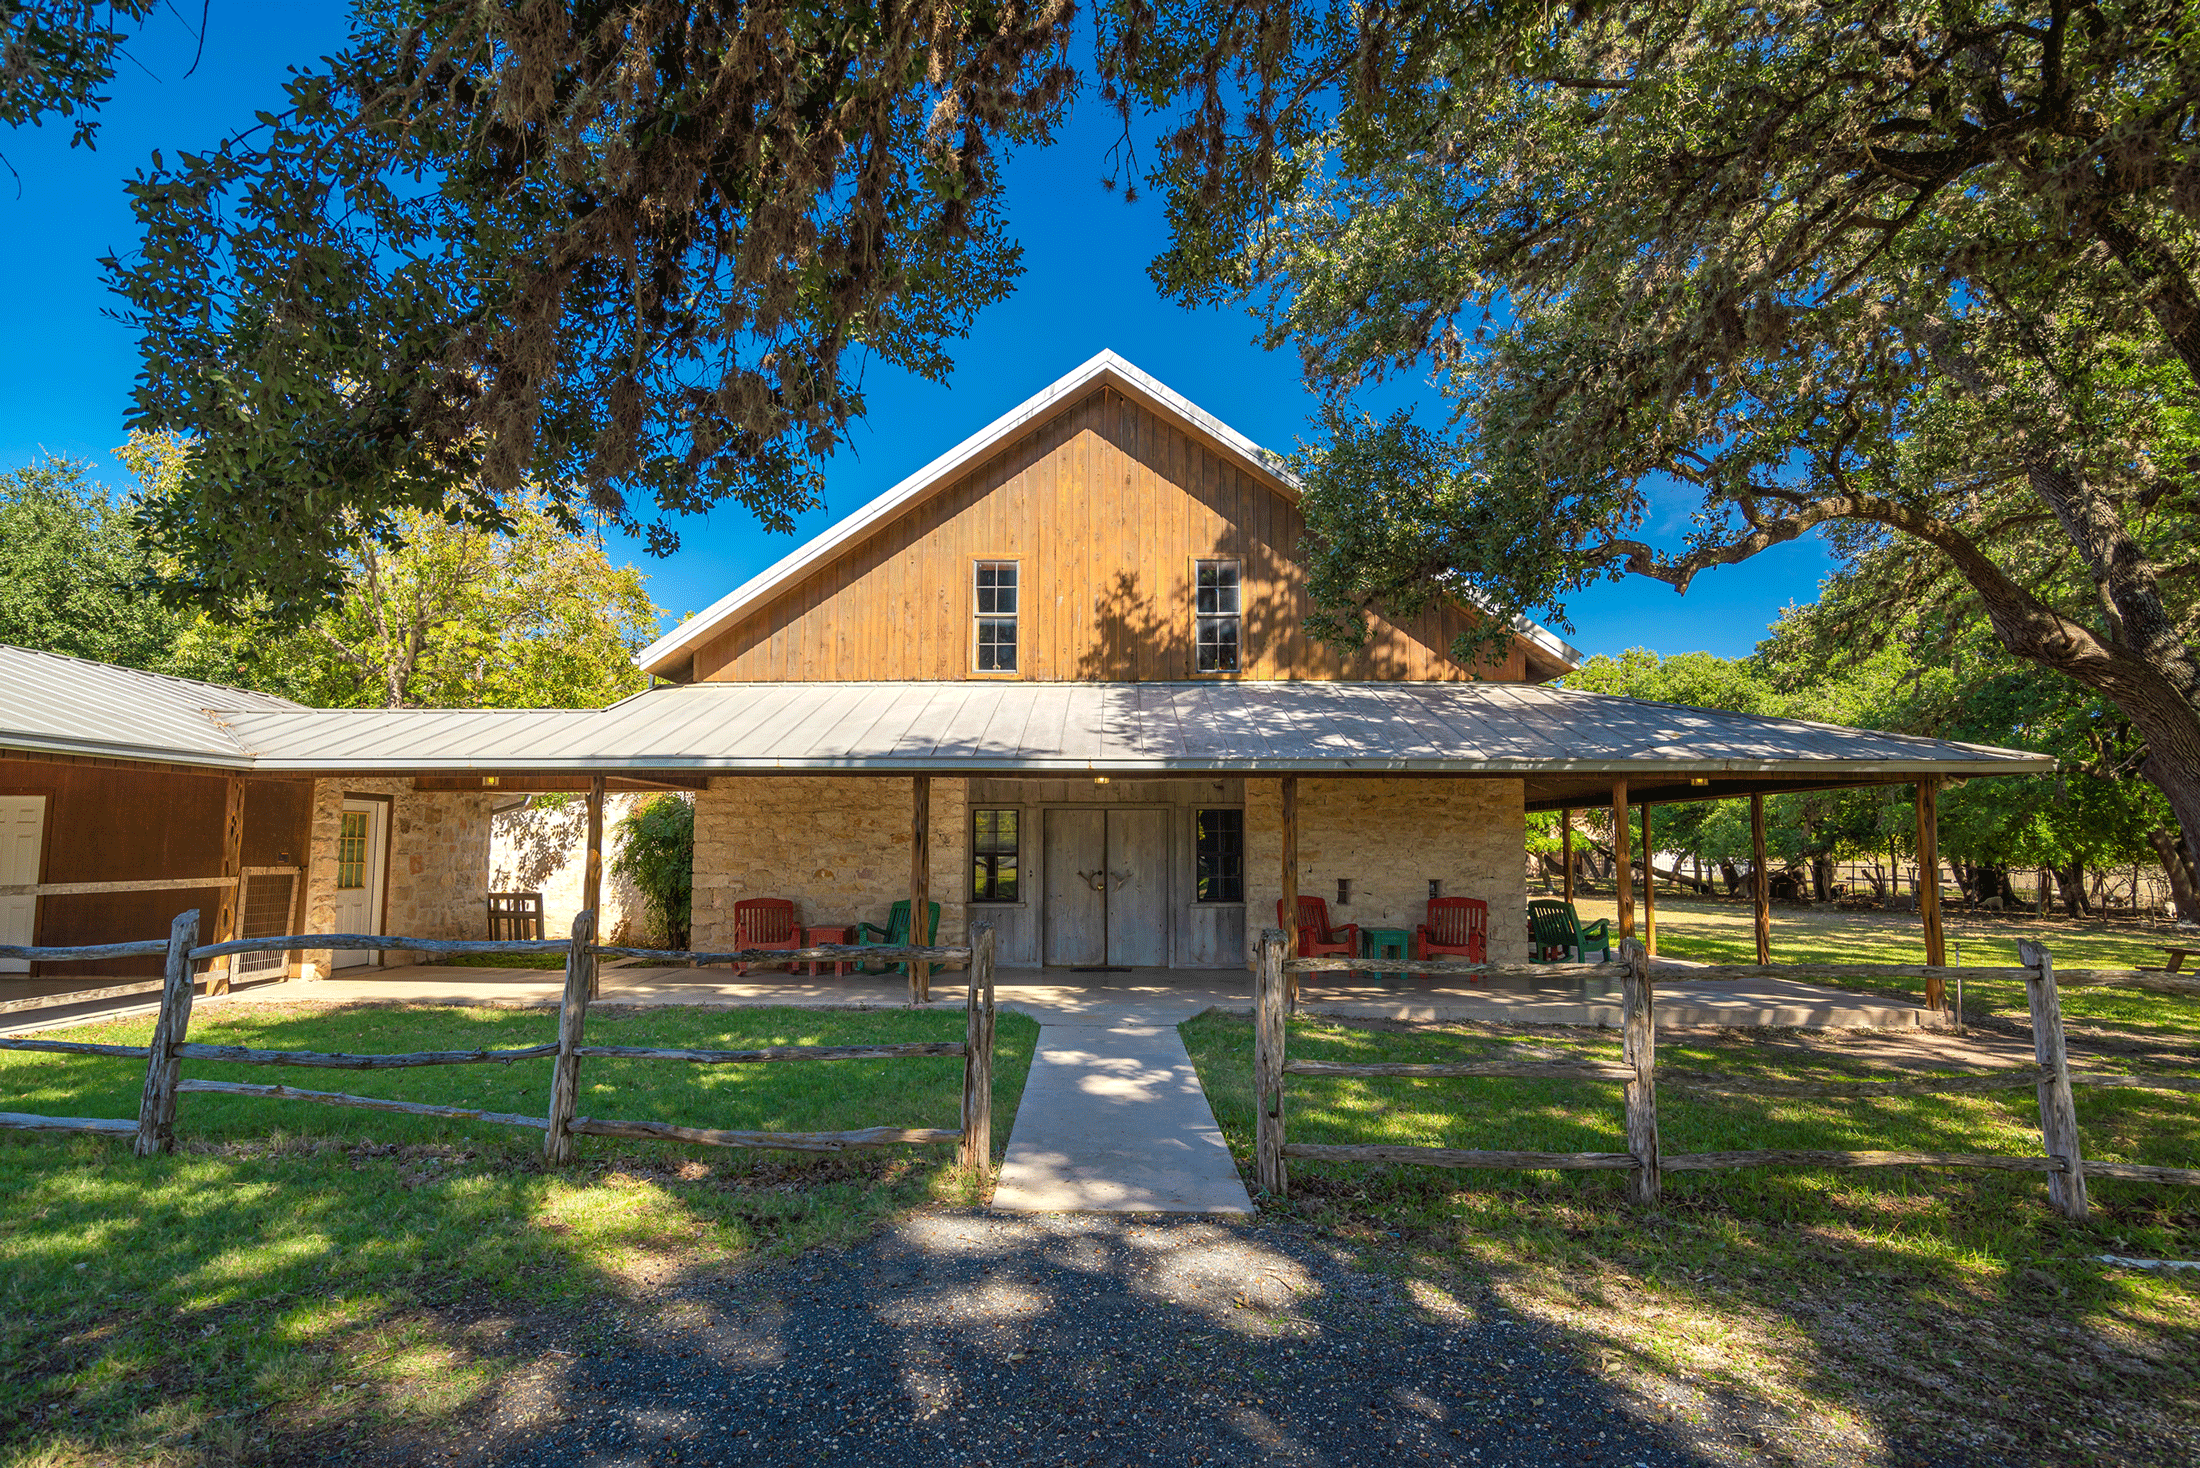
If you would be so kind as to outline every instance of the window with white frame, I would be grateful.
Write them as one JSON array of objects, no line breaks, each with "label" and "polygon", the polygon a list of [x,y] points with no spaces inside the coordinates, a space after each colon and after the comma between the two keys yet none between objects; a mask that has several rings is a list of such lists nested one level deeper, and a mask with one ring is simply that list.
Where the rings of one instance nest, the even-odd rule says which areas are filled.
[{"label": "window with white frame", "polygon": [[1013,561],[977,561],[975,567],[975,669],[981,672],[1007,672],[1017,670],[1018,596],[1018,564]]},{"label": "window with white frame", "polygon": [[1241,624],[1241,562],[1233,560],[1200,560],[1196,566],[1195,609],[1196,670],[1200,672],[1234,672],[1240,669]]}]

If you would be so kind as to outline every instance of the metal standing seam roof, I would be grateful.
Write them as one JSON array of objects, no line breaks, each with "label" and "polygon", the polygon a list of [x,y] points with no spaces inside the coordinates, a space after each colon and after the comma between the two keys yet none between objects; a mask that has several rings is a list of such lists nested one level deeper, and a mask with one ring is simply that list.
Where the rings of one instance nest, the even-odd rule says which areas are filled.
[{"label": "metal standing seam roof", "polygon": [[255,769],[266,771],[710,771],[1136,773],[1208,771],[1530,774],[1576,772],[1823,776],[1939,773],[1965,776],[2051,772],[2054,759],[2035,753],[1521,684],[1364,682],[1062,683],[972,681],[928,683],[716,683],[657,688],[602,710],[324,710],[259,706],[218,715]]},{"label": "metal standing seam roof", "polygon": [[212,710],[264,713],[278,710],[303,711],[303,706],[276,696],[153,673],[53,653],[0,645],[0,745],[43,752],[246,768],[252,758]]}]

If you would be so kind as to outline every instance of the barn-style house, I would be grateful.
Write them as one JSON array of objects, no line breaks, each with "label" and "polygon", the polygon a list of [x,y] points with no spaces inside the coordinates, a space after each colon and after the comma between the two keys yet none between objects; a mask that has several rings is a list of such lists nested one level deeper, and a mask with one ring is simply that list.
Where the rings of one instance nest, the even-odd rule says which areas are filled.
[{"label": "barn-style house", "polygon": [[[735,947],[737,902],[789,900],[806,928],[885,924],[895,901],[940,904],[940,939],[954,941],[983,913],[1009,966],[1237,968],[1287,892],[1324,898],[1336,924],[1411,930],[1437,895],[1486,902],[1491,961],[1526,959],[1524,828],[1529,812],[1866,785],[2051,770],[2045,757],[1992,748],[1647,703],[1551,687],[1580,656],[1541,627],[1522,624],[1502,665],[1468,667],[1449,648],[1479,613],[1448,603],[1407,624],[1376,620],[1364,648],[1347,653],[1309,639],[1296,483],[1282,462],[1116,355],[1103,352],[950,449],[856,514],[679,626],[639,655],[656,686],[606,710],[322,711],[197,686],[162,692],[170,718],[71,743],[68,712],[0,710],[1,792],[45,793],[47,821],[124,819],[59,813],[57,762],[101,758],[264,783],[283,830],[301,879],[290,917],[313,931],[359,929],[477,937],[486,871],[473,834],[496,795],[546,789],[682,789],[696,800],[695,944]],[[72,907],[32,891],[40,915],[7,919],[46,938],[94,936]],[[227,877],[249,864],[232,839],[213,859]],[[18,860],[0,895],[47,881]],[[77,833],[47,826],[44,851],[74,850]]]}]

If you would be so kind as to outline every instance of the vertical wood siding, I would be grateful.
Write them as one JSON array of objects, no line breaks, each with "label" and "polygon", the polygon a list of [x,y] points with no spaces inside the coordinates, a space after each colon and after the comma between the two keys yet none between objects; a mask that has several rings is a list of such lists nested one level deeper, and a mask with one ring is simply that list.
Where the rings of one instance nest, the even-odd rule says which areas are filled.
[{"label": "vertical wood siding", "polygon": [[[710,681],[954,680],[973,676],[973,564],[980,559],[1014,560],[1020,565],[1019,678],[1042,681],[1139,681],[1233,676],[1254,679],[1525,680],[1525,660],[1517,646],[1502,665],[1470,669],[1449,657],[1451,639],[1474,624],[1469,613],[1445,604],[1400,627],[1378,620],[1365,647],[1351,656],[1308,638],[1301,624],[1311,608],[1295,549],[1303,527],[1299,513],[1268,480],[1114,389],[1098,388],[700,647],[694,674]],[[1242,671],[1234,676],[1195,673],[1191,566],[1202,556],[1243,561]]]}]

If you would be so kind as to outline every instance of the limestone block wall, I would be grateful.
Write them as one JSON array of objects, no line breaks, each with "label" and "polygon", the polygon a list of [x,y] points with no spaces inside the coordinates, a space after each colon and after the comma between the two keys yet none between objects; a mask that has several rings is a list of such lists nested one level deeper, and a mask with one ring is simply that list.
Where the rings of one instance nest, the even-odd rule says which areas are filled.
[{"label": "limestone block wall", "polygon": [[[585,795],[578,795],[552,805],[537,800],[498,811],[492,817],[488,891],[539,891],[543,898],[545,937],[560,938],[570,935],[572,922],[581,908],[586,864],[587,805]],[[639,805],[658,797],[647,793],[613,793],[605,796],[605,862],[598,929],[608,942],[637,945],[653,941],[640,892],[612,871],[621,846],[619,823]]]},{"label": "limestone block wall", "polygon": [[[1441,880],[1443,895],[1478,898],[1490,904],[1490,961],[1527,962],[1524,785],[1516,779],[1299,778],[1299,892],[1328,900],[1333,922],[1410,929],[1424,921],[1429,879]],[[1257,952],[1259,932],[1273,924],[1281,891],[1280,781],[1251,778],[1245,782],[1248,957]],[[1337,906],[1338,879],[1351,881],[1351,902]]]},{"label": "limestone block wall", "polygon": [[[486,893],[488,888],[492,794],[476,792],[416,792],[409,778],[316,780],[307,871],[307,932],[333,932],[338,835],[343,803],[349,794],[390,797],[388,873],[382,932],[449,939],[486,937]],[[332,954],[325,949],[304,953],[302,973],[307,977],[328,976]],[[400,964],[417,960],[417,954],[395,950],[385,956],[384,964]]]},{"label": "limestone block wall", "polygon": [[[701,948],[731,948],[734,940],[733,903],[747,897],[784,897],[794,901],[803,925],[867,921],[884,926],[891,903],[909,897],[912,783],[908,778],[830,776],[716,776],[697,797],[693,940]],[[965,938],[968,853],[967,780],[936,777],[930,781],[930,892],[941,905],[941,940],[953,944]]]}]

